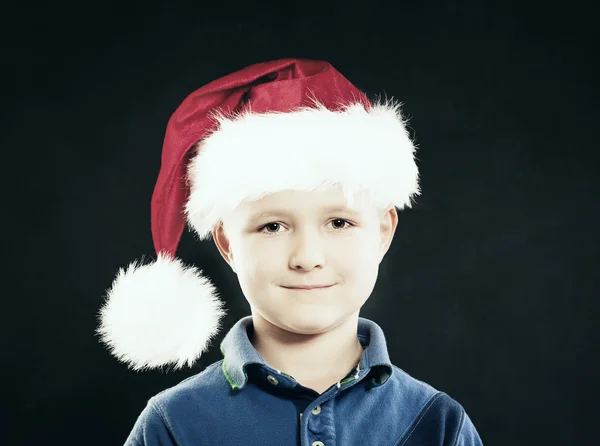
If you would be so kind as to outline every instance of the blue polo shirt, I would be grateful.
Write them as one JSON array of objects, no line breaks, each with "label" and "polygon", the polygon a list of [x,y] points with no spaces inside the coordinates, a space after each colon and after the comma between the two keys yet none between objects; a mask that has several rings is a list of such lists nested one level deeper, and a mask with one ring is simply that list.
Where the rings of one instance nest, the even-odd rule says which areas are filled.
[{"label": "blue polo shirt", "polygon": [[476,429],[462,406],[446,394],[412,377],[401,369],[391,364],[383,331],[376,323],[359,317],[357,335],[364,349],[358,364],[347,376],[321,394],[298,383],[293,377],[269,366],[250,342],[253,330],[252,317],[248,316],[239,320],[226,335],[221,345],[223,359],[209,366],[203,371],[152,397],[138,418],[126,442],[126,446],[208,445],[279,446],[363,446],[369,444],[397,446],[430,445],[473,446],[482,444]]}]

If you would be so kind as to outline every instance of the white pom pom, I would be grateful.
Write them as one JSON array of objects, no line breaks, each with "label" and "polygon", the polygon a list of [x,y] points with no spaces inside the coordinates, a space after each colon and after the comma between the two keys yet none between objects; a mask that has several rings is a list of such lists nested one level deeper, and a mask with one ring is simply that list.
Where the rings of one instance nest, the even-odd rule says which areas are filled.
[{"label": "white pom pom", "polygon": [[196,268],[184,266],[180,260],[160,254],[156,262],[146,265],[135,262],[129,265],[127,270],[121,269],[108,292],[106,301],[99,313],[100,325],[97,330],[102,342],[108,346],[112,354],[134,370],[151,369],[173,364],[175,369],[192,365],[208,347],[210,342],[220,329],[220,321],[224,314],[223,304],[215,294],[215,288]]}]

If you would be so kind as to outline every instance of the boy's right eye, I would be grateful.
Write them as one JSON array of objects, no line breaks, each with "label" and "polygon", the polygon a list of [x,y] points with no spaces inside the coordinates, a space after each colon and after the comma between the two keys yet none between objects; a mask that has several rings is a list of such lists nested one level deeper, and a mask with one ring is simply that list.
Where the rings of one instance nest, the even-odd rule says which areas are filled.
[{"label": "boy's right eye", "polygon": [[[272,222],[264,225],[260,228],[258,232],[270,234],[280,232],[276,230],[280,225],[281,224],[276,222]],[[265,229],[273,229],[273,231],[267,230]]]}]

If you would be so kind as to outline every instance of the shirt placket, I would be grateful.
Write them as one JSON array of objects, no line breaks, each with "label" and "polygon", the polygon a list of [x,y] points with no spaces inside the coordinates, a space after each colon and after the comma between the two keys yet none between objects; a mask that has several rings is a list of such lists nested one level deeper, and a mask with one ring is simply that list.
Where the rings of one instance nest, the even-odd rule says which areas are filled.
[{"label": "shirt placket", "polygon": [[[360,364],[357,364],[356,368],[348,375],[325,392],[322,396],[327,396],[327,399],[323,400],[311,409],[306,419],[306,430],[307,434],[303,439],[303,429],[302,427],[303,413],[299,414],[300,434],[300,442],[301,446],[332,446],[336,444],[336,434],[334,424],[332,406],[325,403],[334,398],[340,392],[342,387],[357,380],[360,374]],[[311,408],[309,404],[307,411]],[[333,393],[328,395],[333,389]]]}]

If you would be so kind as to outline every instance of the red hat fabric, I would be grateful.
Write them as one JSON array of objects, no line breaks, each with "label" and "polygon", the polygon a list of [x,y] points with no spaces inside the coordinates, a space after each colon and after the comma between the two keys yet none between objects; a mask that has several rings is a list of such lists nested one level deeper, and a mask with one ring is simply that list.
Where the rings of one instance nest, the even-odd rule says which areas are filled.
[{"label": "red hat fabric", "polygon": [[371,102],[328,62],[291,58],[255,64],[211,82],[190,94],[175,111],[169,120],[163,145],[162,162],[151,205],[151,217],[154,246],[157,253],[165,252],[174,257],[185,225],[184,205],[189,197],[186,170],[193,145],[215,130],[217,123],[210,113],[217,109],[233,113],[240,111],[246,104],[250,105],[253,113],[286,112],[311,104],[311,96],[306,92],[312,92],[317,99],[330,110],[337,110],[344,104],[360,102],[367,108],[371,107]]}]

